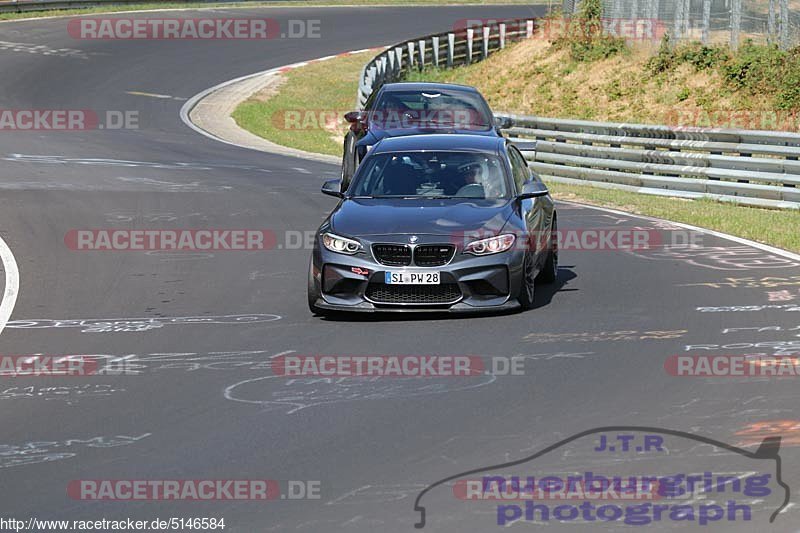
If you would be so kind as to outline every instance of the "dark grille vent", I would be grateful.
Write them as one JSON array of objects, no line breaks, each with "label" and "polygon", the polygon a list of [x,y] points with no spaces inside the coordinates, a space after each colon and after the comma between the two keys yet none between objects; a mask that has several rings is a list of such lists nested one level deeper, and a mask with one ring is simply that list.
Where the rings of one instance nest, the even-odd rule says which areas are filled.
[{"label": "dark grille vent", "polygon": [[410,247],[406,245],[384,244],[373,244],[372,247],[373,254],[378,262],[384,265],[391,266],[407,266],[411,264],[412,251]]},{"label": "dark grille vent", "polygon": [[458,284],[453,283],[434,285],[391,285],[371,283],[367,286],[366,297],[377,303],[398,304],[426,304],[430,305],[454,303],[462,297]]},{"label": "dark grille vent", "polygon": [[443,245],[423,245],[417,246],[414,250],[414,261],[416,265],[425,267],[440,266],[447,264],[452,259],[455,248],[453,245],[441,244]]}]

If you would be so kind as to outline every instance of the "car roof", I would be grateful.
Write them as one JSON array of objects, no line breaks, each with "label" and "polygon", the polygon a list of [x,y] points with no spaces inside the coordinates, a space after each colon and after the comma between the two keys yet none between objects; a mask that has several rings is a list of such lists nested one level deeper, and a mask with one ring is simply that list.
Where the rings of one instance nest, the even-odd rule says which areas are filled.
[{"label": "car roof", "polygon": [[400,91],[406,91],[410,90],[415,91],[448,90],[452,91],[469,92],[477,93],[478,92],[476,88],[471,86],[465,85],[445,83],[425,82],[396,82],[394,83],[388,83],[383,85],[382,89],[389,92]]},{"label": "car roof", "polygon": [[424,134],[420,135],[412,135],[384,138],[375,145],[370,153],[385,153],[409,151],[475,151],[496,154],[501,150],[506,140],[501,137],[480,136],[465,134]]}]

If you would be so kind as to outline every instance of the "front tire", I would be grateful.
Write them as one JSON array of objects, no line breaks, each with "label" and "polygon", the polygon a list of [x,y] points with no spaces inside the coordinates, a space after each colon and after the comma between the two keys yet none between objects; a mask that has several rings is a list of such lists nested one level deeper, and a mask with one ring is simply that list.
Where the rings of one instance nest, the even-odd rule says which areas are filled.
[{"label": "front tire", "polygon": [[543,267],[535,281],[548,284],[556,281],[558,273],[558,253],[557,230],[557,222],[554,218],[552,225],[550,240],[548,246],[549,250]]},{"label": "front tire", "polygon": [[522,278],[520,285],[519,293],[517,298],[523,310],[529,310],[533,308],[534,304],[535,281],[533,273],[535,266],[535,262],[530,252],[526,252],[524,256]]},{"label": "front tire", "polygon": [[356,155],[355,138],[352,134],[348,134],[345,139],[344,143],[342,165],[342,181],[343,187],[347,184],[354,174],[356,166]]}]

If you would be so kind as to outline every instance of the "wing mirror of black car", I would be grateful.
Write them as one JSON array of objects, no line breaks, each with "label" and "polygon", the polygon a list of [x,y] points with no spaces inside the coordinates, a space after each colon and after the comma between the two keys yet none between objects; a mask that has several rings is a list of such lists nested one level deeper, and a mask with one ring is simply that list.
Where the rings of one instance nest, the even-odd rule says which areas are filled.
[{"label": "wing mirror of black car", "polygon": [[495,116],[495,124],[497,128],[502,129],[506,129],[510,128],[514,126],[514,122],[511,117],[503,116]]},{"label": "wing mirror of black car", "polygon": [[343,198],[344,194],[341,190],[341,186],[342,182],[341,179],[333,179],[325,182],[324,183],[321,189],[321,193],[339,198]]},{"label": "wing mirror of black car", "polygon": [[355,132],[357,132],[363,129],[366,129],[367,121],[367,112],[363,111],[351,111],[344,115],[345,120],[350,124],[350,129]]},{"label": "wing mirror of black car", "polygon": [[519,200],[541,197],[548,195],[549,191],[543,182],[532,180],[527,182],[523,185],[521,193],[517,196]]},{"label": "wing mirror of black car", "polygon": [[345,120],[350,123],[355,123],[363,121],[365,115],[363,111],[351,111],[344,115]]}]

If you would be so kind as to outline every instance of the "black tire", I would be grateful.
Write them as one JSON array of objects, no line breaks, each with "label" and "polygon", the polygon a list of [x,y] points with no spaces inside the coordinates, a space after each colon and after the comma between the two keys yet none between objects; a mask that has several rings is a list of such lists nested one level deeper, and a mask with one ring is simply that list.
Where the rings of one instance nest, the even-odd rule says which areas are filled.
[{"label": "black tire", "polygon": [[534,304],[535,281],[533,273],[535,269],[535,262],[532,255],[527,251],[524,258],[523,267],[522,278],[520,286],[519,293],[517,298],[523,310],[529,310],[533,308]]},{"label": "black tire", "polygon": [[353,176],[359,164],[359,160],[356,143],[357,141],[354,135],[348,134],[345,139],[344,144],[342,166],[342,190],[345,190]]},{"label": "black tire", "polygon": [[552,231],[550,241],[548,244],[549,250],[544,264],[542,269],[536,278],[536,283],[544,283],[548,284],[556,281],[558,274],[558,253],[557,230],[557,222],[554,218],[552,225]]},{"label": "black tire", "polygon": [[343,150],[342,169],[342,183],[345,184],[351,179],[355,169],[354,162],[354,154],[355,150],[354,141],[354,137],[349,133],[345,138]]}]

